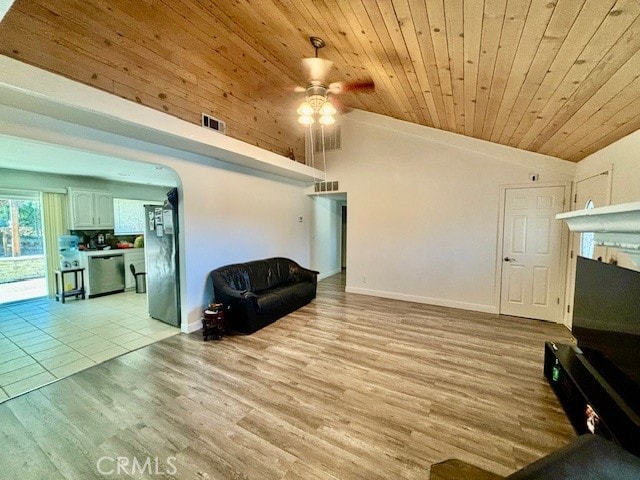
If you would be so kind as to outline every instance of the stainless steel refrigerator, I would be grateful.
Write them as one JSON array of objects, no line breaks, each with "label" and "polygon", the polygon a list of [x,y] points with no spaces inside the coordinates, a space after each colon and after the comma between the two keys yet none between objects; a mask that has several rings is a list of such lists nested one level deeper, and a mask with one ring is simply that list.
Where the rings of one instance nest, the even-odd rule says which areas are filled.
[{"label": "stainless steel refrigerator", "polygon": [[175,326],[181,326],[180,305],[178,239],[178,204],[177,189],[172,189],[168,194],[164,205],[145,205],[145,214],[146,224],[144,238],[149,315],[153,318]]}]

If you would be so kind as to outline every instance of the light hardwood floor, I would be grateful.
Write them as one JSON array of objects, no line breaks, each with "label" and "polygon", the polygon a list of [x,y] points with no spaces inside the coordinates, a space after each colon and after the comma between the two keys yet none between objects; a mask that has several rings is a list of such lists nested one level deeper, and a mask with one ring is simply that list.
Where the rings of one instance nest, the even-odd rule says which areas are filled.
[{"label": "light hardwood floor", "polygon": [[316,301],[250,336],[227,336],[220,342],[203,342],[198,334],[178,335],[104,363],[0,405],[0,461],[2,478],[82,479],[101,478],[97,463],[103,456],[101,471],[115,471],[107,478],[130,478],[122,469],[118,477],[113,457],[123,457],[143,464],[147,457],[158,458],[159,471],[178,471],[161,478],[198,479],[309,479],[396,478],[427,479],[430,464],[456,457],[504,476],[570,441],[575,435],[542,373],[543,341],[570,341],[570,333],[562,326],[531,320],[470,312],[343,293],[345,277],[338,275],[320,283]]}]

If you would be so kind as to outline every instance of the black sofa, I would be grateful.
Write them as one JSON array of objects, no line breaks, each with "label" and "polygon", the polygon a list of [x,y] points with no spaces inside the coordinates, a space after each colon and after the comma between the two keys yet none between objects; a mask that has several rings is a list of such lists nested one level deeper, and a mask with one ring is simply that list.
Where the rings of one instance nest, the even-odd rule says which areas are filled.
[{"label": "black sofa", "polygon": [[215,301],[223,304],[225,308],[225,316],[229,330],[247,334],[250,334],[309,303],[316,295],[318,272],[304,268],[292,260],[280,257],[224,266],[213,270],[210,274],[213,284]]},{"label": "black sofa", "polygon": [[571,443],[538,460],[507,477],[500,476],[459,460],[448,460],[431,466],[430,480],[589,480],[640,480],[640,459],[622,448],[599,436],[587,434],[579,437]]}]

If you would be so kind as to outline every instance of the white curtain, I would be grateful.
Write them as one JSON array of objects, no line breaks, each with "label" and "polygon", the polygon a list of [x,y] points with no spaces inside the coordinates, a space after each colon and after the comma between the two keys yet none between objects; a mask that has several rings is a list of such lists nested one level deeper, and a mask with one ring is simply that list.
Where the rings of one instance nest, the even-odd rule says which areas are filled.
[{"label": "white curtain", "polygon": [[54,275],[53,271],[60,268],[60,264],[58,248],[58,236],[67,234],[67,213],[68,209],[67,204],[67,194],[43,192],[42,197],[45,249],[47,265],[47,280],[49,297],[53,298],[55,294],[55,290]]}]

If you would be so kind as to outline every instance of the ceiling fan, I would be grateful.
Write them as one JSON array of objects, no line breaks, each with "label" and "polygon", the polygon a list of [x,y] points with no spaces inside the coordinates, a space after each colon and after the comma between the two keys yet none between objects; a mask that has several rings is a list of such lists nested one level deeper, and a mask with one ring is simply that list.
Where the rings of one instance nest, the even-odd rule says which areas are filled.
[{"label": "ceiling fan", "polygon": [[373,80],[365,80],[349,82],[334,82],[326,84],[325,80],[333,64],[330,60],[318,57],[318,51],[326,45],[320,37],[312,36],[309,41],[315,50],[315,56],[311,58],[302,58],[303,69],[308,80],[308,85],[304,87],[295,87],[294,91],[300,93],[306,93],[305,99],[297,110],[299,115],[298,122],[304,125],[312,125],[317,115],[320,125],[329,125],[335,122],[335,115],[339,110],[343,113],[349,110],[333,96],[330,101],[329,95],[336,95],[353,92],[364,91],[373,91],[375,87]]}]

